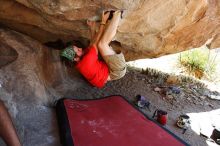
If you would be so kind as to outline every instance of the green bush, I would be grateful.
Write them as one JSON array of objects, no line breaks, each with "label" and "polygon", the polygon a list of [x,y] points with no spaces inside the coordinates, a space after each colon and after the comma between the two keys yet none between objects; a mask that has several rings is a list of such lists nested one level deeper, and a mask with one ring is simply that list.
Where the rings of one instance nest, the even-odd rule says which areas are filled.
[{"label": "green bush", "polygon": [[205,47],[203,48],[199,48],[183,52],[184,53],[180,53],[179,60],[181,66],[184,67],[189,74],[194,76],[200,79],[203,77],[210,78],[211,78],[212,74],[215,72],[216,68],[216,63],[217,63],[215,59],[216,59],[217,54],[214,54],[210,52],[210,50]]}]

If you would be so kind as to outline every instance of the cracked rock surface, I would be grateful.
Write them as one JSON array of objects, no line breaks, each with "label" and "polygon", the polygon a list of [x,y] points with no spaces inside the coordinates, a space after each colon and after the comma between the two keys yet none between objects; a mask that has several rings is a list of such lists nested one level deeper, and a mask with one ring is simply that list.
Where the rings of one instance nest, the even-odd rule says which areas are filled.
[{"label": "cracked rock surface", "polygon": [[127,61],[143,58],[151,58],[179,52],[204,45],[206,42],[212,48],[220,47],[220,25],[220,0],[156,0],[152,1],[136,0],[135,1],[129,0],[98,0],[94,1],[88,0],[55,0],[0,0],[0,24],[28,35],[42,42],[54,41],[59,38],[65,41],[74,39],[85,40],[89,38],[89,32],[86,23],[86,19],[91,19],[98,20],[102,10],[116,9],[120,9],[124,10],[123,18],[119,26],[113,47],[116,49],[120,48],[125,55]]}]

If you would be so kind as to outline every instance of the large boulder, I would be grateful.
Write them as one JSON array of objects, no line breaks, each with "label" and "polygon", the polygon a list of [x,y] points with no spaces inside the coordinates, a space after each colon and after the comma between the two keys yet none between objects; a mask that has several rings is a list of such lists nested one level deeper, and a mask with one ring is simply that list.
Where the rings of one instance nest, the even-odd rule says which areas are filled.
[{"label": "large boulder", "polygon": [[68,66],[63,63],[60,59],[59,52],[61,51],[48,48],[44,46],[39,42],[34,40],[31,38],[10,30],[0,29],[0,62],[0,99],[8,101],[11,97],[14,103],[24,103],[24,102],[48,105],[48,104],[52,104],[55,100],[64,96],[69,92],[75,90],[81,86],[85,81],[81,78],[79,73],[75,70],[73,66]]},{"label": "large boulder", "polygon": [[[54,105],[56,100],[65,97],[75,97],[76,91],[84,87],[96,88],[90,86],[74,68],[72,64],[67,64],[60,59],[60,50],[56,50],[43,46],[40,42],[33,39],[20,33],[6,29],[0,29],[0,100],[2,100],[8,109],[17,130],[20,139],[23,146],[60,146],[55,110],[52,106]],[[0,146],[6,146],[4,145],[0,136]],[[82,98],[84,96],[78,96]],[[88,92],[86,89],[85,93]]]},{"label": "large boulder", "polygon": [[214,48],[220,47],[220,29],[219,25],[220,21],[220,0],[157,0],[149,1],[137,0],[133,1],[121,0],[110,0],[112,1],[104,0],[97,1],[91,0],[31,0],[0,0],[0,23],[11,28],[29,35],[43,42],[54,40],[59,38],[63,40],[78,39],[89,39],[88,28],[85,23],[86,19],[99,19],[98,17],[102,10],[115,9],[124,9],[124,17],[121,22],[115,39],[114,48],[122,49],[127,60],[132,60],[141,58],[156,57],[183,51],[192,48],[199,47],[208,42],[211,49]]}]

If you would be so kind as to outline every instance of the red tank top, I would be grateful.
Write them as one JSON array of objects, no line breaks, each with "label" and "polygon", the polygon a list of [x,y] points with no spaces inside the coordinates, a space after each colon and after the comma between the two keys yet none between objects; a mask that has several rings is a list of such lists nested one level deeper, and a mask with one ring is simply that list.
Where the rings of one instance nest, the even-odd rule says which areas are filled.
[{"label": "red tank top", "polygon": [[94,86],[101,88],[104,86],[107,80],[109,73],[108,67],[105,62],[99,60],[98,58],[98,54],[96,50],[95,46],[90,46],[92,47],[87,48],[88,50],[84,56],[82,58],[76,65],[77,70]]}]

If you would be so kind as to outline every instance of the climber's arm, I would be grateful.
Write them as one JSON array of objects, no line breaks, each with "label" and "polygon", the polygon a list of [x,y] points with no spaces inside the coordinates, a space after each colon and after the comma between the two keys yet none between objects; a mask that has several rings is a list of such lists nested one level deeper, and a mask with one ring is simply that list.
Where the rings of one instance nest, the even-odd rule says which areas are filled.
[{"label": "climber's arm", "polygon": [[109,12],[105,13],[103,11],[102,16],[102,21],[101,21],[99,29],[97,33],[92,40],[94,41],[90,44],[96,46],[96,49],[98,44],[98,43],[105,29],[105,26],[109,16]]}]

